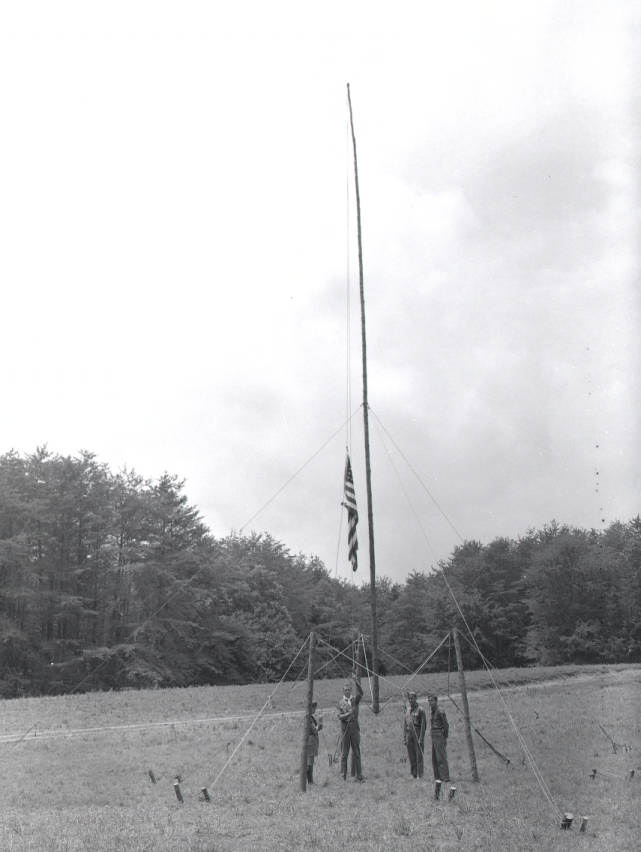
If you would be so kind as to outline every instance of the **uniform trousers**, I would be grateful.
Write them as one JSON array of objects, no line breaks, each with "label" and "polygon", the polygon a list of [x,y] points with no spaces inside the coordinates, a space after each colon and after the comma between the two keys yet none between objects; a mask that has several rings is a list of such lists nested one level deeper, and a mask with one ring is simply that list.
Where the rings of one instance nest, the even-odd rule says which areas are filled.
[{"label": "uniform trousers", "polygon": [[351,748],[352,754],[352,761],[353,775],[360,779],[362,775],[360,747],[360,730],[352,721],[341,725],[342,730],[341,739],[341,770],[344,777],[346,777],[347,771],[347,760]]},{"label": "uniform trousers", "polygon": [[450,780],[449,775],[449,770],[446,751],[447,739],[441,732],[432,731],[432,762],[435,779],[445,782]]},{"label": "uniform trousers", "polygon": [[411,773],[413,777],[423,777],[424,771],[424,742],[419,740],[418,736],[410,731],[407,738],[407,751],[410,764]]}]

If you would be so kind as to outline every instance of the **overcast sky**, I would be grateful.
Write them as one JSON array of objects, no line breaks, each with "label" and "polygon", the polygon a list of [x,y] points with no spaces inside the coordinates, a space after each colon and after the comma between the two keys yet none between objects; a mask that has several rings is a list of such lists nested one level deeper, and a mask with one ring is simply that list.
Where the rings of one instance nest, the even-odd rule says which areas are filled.
[{"label": "overcast sky", "polygon": [[398,581],[447,557],[461,540],[519,536],[552,520],[597,529],[639,513],[640,471],[639,141],[641,16],[636,2],[284,3],[136,2],[5,3],[0,14],[0,200],[3,396],[0,449],[30,453],[42,443],[61,455],[88,449],[115,471],[126,465],[151,478],[167,470],[186,479],[186,493],[217,537],[238,529],[267,531],[293,551],[318,555],[333,574],[350,577],[340,503],[345,449],[350,444],[360,513],[360,581],[368,576],[355,214],[346,84],[351,83],[361,182],[377,571]]}]

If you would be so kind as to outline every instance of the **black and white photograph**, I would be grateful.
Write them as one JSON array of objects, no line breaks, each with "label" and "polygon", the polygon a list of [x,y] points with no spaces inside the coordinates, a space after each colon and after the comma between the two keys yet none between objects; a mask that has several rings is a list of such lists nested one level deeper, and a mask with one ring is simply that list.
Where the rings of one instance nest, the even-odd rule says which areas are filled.
[{"label": "black and white photograph", "polygon": [[5,398],[0,418],[0,687],[5,784],[0,849],[37,852],[353,850],[639,850],[641,788],[641,6],[631,0],[347,3],[261,2],[24,0],[0,8],[0,267]]}]

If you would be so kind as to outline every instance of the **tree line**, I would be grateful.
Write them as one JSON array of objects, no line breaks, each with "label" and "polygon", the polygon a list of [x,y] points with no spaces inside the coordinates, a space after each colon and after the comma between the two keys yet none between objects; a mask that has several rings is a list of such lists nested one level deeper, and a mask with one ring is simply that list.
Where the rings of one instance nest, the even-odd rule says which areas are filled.
[{"label": "tree line", "polygon": [[[119,688],[239,683],[282,678],[311,629],[335,648],[346,648],[370,624],[369,583],[358,586],[332,577],[317,557],[294,554],[268,534],[214,538],[184,493],[184,482],[169,473],[151,481],[128,469],[115,473],[88,452],[62,457],[42,447],[25,456],[12,451],[0,457],[0,694],[7,697]],[[641,518],[614,523],[602,531],[575,529],[553,522],[516,540],[501,537],[488,544],[466,541],[432,571],[411,570],[404,584],[381,578],[377,585],[381,674],[416,670],[453,625],[473,631],[464,651],[467,666],[479,667],[479,650],[493,666],[641,661]],[[322,669],[325,676],[342,676],[349,664],[339,657]],[[450,664],[445,645],[426,670],[441,669]]]}]

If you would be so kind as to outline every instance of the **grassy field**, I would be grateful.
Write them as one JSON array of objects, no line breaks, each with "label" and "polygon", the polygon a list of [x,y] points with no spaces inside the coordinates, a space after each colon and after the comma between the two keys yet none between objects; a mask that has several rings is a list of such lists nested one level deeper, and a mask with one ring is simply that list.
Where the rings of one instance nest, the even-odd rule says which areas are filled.
[{"label": "grassy field", "polygon": [[[456,797],[434,801],[429,755],[424,780],[411,779],[402,740],[401,677],[381,682],[382,712],[375,716],[363,705],[361,723],[365,783],[343,782],[337,763],[330,763],[339,737],[335,709],[342,681],[317,681],[314,691],[325,720],[314,784],[301,794],[299,776],[304,684],[263,685],[113,693],[4,701],[1,738],[4,789],[0,839],[0,850],[249,850],[390,850],[641,850],[641,665],[507,670],[500,672],[499,693],[484,672],[467,673],[472,723],[511,762],[507,765],[475,734],[480,783],[472,783],[462,720],[447,691],[460,705],[456,676],[419,676],[411,682],[421,697],[434,688],[451,723],[449,758]],[[539,781],[525,759],[514,728],[520,732],[540,772]],[[576,816],[571,831],[561,831],[559,814],[568,811]],[[181,777],[182,805],[175,796],[174,777]],[[589,816],[587,831],[579,833],[580,815]],[[202,801],[202,787],[208,788],[211,802]]]}]

